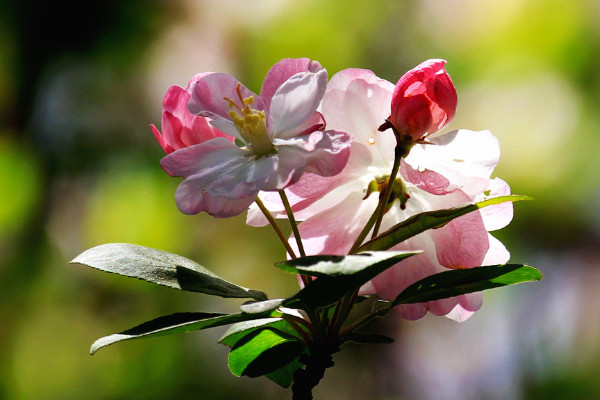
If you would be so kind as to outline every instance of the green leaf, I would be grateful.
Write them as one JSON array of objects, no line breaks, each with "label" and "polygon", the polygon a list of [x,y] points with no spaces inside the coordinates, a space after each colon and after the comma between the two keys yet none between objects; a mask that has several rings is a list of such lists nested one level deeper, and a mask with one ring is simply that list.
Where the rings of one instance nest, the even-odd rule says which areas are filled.
[{"label": "green leaf", "polygon": [[243,298],[252,298],[258,300],[267,300],[266,293],[245,288],[226,281],[193,261],[181,256],[152,248],[131,244],[114,243],[101,245],[88,250],[76,257],[71,263],[77,263],[108,272],[139,279],[171,288],[187,291],[197,292],[224,297]]},{"label": "green leaf", "polygon": [[281,306],[284,303],[285,299],[273,299],[269,300],[254,302],[248,302],[242,305],[240,308],[243,312],[255,314],[253,313],[262,313],[268,311],[274,310]]},{"label": "green leaf", "polygon": [[276,264],[280,268],[291,272],[311,275],[319,277],[295,295],[284,302],[284,306],[308,309],[313,309],[335,303],[347,293],[355,290],[388,268],[405,259],[422,251],[386,251],[384,252],[370,252],[361,254],[344,256],[314,256],[304,257]]},{"label": "green leaf", "polygon": [[[221,343],[231,348],[239,341],[247,335],[250,334],[256,330],[268,328],[291,335],[296,336],[300,339],[296,331],[292,328],[281,318],[262,318],[260,319],[242,322],[231,325],[219,341]],[[293,383],[293,375],[296,370],[305,366],[299,360],[297,356],[294,360],[282,367],[267,374],[267,377],[282,387],[287,388]]]},{"label": "green leaf", "polygon": [[271,373],[285,366],[299,356],[306,348],[305,343],[299,340],[295,337],[273,329],[265,328],[253,332],[237,342],[232,349],[229,355],[228,361],[231,372],[237,376],[243,376],[256,377]]},{"label": "green leaf", "polygon": [[[266,375],[268,378],[279,385],[284,388],[288,388],[293,382],[293,376],[295,371],[305,366],[300,360],[300,355],[293,360],[289,363],[282,367],[274,371],[267,374]],[[300,354],[306,353],[306,350]]]},{"label": "green leaf", "polygon": [[94,354],[101,348],[118,342],[127,340],[167,335],[205,329],[245,321],[279,315],[280,313],[249,314],[245,313],[233,314],[205,313],[192,312],[188,313],[177,313],[156,318],[117,334],[113,334],[99,339],[93,343],[90,349],[90,354]]},{"label": "green leaf", "polygon": [[357,343],[362,344],[389,344],[394,342],[394,339],[380,334],[372,333],[366,333],[352,332],[344,336],[344,341],[348,341]]},{"label": "green leaf", "polygon": [[542,279],[542,275],[539,270],[530,266],[515,264],[485,266],[467,269],[447,271],[432,275],[413,284],[400,293],[392,303],[391,307],[401,304],[418,303],[442,299],[468,293],[530,281],[538,281]]},{"label": "green leaf", "polygon": [[273,329],[292,335],[297,335],[295,331],[280,317],[271,317],[269,318],[264,318],[241,322],[231,325],[219,340],[219,342],[229,347],[233,347],[240,339],[257,329],[262,329],[267,327]]},{"label": "green leaf", "polygon": [[449,222],[461,216],[484,207],[498,204],[509,201],[514,202],[524,200],[533,200],[528,196],[514,195],[497,197],[455,208],[420,213],[413,216],[382,233],[375,238],[365,243],[359,247],[358,251],[375,250],[386,250],[404,241],[429,229],[433,229],[442,227]]}]

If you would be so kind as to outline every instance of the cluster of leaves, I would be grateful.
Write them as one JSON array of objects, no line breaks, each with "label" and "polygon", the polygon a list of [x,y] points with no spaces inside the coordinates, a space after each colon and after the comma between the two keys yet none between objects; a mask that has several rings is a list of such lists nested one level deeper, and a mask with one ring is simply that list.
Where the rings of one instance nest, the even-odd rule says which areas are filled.
[{"label": "cluster of leaves", "polygon": [[[380,335],[361,332],[361,328],[374,318],[384,316],[393,308],[401,304],[426,302],[513,284],[541,279],[541,273],[533,267],[516,264],[495,265],[461,270],[451,270],[430,276],[409,286],[390,301],[357,296],[359,288],[385,270],[420,251],[388,251],[391,247],[424,231],[441,227],[454,219],[483,207],[510,201],[528,200],[526,196],[513,195],[494,198],[460,207],[418,214],[382,233],[358,248],[358,253],[345,256],[308,256],[274,264],[281,270],[294,274],[304,275],[308,284],[290,297],[283,299],[271,299],[263,292],[246,288],[224,280],[202,266],[184,257],[163,251],[131,244],[104,244],[86,251],[71,261],[104,271],[135,278],[176,289],[229,298],[252,299],[240,306],[240,312],[232,314],[199,312],[177,313],[160,317],[119,333],[100,338],[90,348],[91,355],[101,348],[121,341],[200,330],[227,325],[231,325],[219,342],[231,348],[228,361],[231,372],[237,376],[259,377],[264,375],[286,388],[303,377],[299,373],[308,373],[309,360],[325,353],[322,369],[328,367],[327,360],[344,342],[373,343],[390,343],[392,339]],[[348,316],[360,302],[368,304],[370,310],[352,321]]]}]

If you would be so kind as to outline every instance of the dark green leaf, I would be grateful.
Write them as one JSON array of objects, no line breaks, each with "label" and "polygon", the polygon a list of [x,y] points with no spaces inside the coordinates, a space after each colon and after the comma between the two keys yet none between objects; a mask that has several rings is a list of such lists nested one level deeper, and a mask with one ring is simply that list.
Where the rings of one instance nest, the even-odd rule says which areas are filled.
[{"label": "dark green leaf", "polygon": [[250,313],[262,313],[268,311],[274,310],[281,306],[285,299],[273,299],[269,300],[255,302],[250,302],[243,304],[240,308],[243,312]]},{"label": "dark green leaf", "polygon": [[232,347],[242,338],[255,330],[268,327],[291,335],[298,335],[281,317],[272,317],[270,318],[264,318],[242,322],[231,325],[218,342],[227,346]]},{"label": "dark green leaf", "polygon": [[344,341],[349,341],[361,344],[389,344],[394,342],[394,339],[383,335],[372,333],[367,333],[351,332],[344,337]]},{"label": "dark green leaf", "polygon": [[99,339],[90,347],[90,353],[93,355],[98,349],[121,341],[156,336],[168,335],[172,334],[205,329],[255,319],[264,318],[268,316],[281,315],[280,313],[270,315],[270,313],[256,314],[245,314],[247,313],[233,314],[203,313],[194,312],[190,313],[177,313],[170,315],[159,317],[153,320],[146,322],[120,333],[111,335]]},{"label": "dark green leaf", "polygon": [[267,328],[254,331],[237,342],[230,352],[228,361],[231,372],[237,376],[245,375],[251,377],[258,377],[275,371],[283,367],[298,357],[306,348],[305,343],[299,340],[295,337],[273,329]]},{"label": "dark green leaf", "polygon": [[425,278],[411,285],[398,295],[392,303],[391,307],[401,304],[418,303],[442,299],[473,292],[525,282],[541,280],[542,274],[536,269],[529,266],[517,264],[507,264],[503,265],[485,266],[467,269],[446,271]]},{"label": "dark green leaf", "polygon": [[386,250],[404,241],[429,229],[439,228],[443,226],[454,219],[471,212],[487,206],[494,205],[509,201],[514,202],[524,200],[532,200],[530,196],[511,195],[497,197],[455,208],[426,212],[415,215],[400,223],[360,246],[358,250],[362,252],[368,250]]},{"label": "dark green leaf", "polygon": [[[293,360],[289,363],[282,367],[274,371],[267,374],[266,375],[268,378],[279,385],[284,388],[288,388],[293,382],[293,376],[296,370],[304,367],[305,365],[299,361],[300,355]],[[300,353],[302,354],[306,352]]]},{"label": "dark green leaf", "polygon": [[421,252],[421,251],[388,251],[384,252],[371,252],[332,258],[331,256],[305,257],[277,264],[285,270],[291,270],[306,274],[319,276],[295,295],[284,302],[284,306],[313,309],[332,304],[341,298],[347,293],[355,290],[388,268],[406,258]]},{"label": "dark green leaf", "polygon": [[224,297],[245,298],[253,298],[257,300],[266,300],[267,296],[262,292],[245,288],[226,281],[193,261],[181,256],[156,249],[130,244],[113,243],[101,245],[87,250],[70,262],[81,264],[104,271],[139,279],[164,286],[186,291],[197,292]]}]

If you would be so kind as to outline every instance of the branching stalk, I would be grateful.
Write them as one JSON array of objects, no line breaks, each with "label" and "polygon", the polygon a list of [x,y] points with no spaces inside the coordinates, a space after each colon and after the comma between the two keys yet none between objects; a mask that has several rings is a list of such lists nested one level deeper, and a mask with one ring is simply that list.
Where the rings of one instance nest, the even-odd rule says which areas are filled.
[{"label": "branching stalk", "polygon": [[302,257],[306,256],[296,221],[292,210],[287,197],[284,190],[279,190],[279,194],[283,203],[289,221],[297,244],[300,255]]},{"label": "branching stalk", "polygon": [[287,251],[292,259],[298,258],[295,253],[289,244],[285,235],[281,230],[275,219],[268,209],[264,205],[261,200],[257,197],[255,200],[256,204],[263,213],[275,231],[275,232]]}]

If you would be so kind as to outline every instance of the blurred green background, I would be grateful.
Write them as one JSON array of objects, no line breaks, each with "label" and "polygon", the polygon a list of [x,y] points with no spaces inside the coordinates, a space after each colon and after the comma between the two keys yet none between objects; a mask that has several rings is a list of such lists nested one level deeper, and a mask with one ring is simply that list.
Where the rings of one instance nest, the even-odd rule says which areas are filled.
[{"label": "blurred green background", "polygon": [[158,165],[163,154],[148,126],[160,123],[162,98],[170,85],[184,86],[195,72],[228,71],[256,91],[269,67],[283,57],[309,57],[320,61],[330,74],[349,67],[369,68],[393,83],[407,70],[428,58],[444,58],[459,93],[459,109],[450,129],[492,130],[501,142],[503,156],[495,174],[510,183],[514,193],[533,195],[537,201],[517,204],[514,223],[496,234],[512,253],[512,261],[537,266],[544,274],[544,281],[485,293],[483,309],[463,324],[432,316],[413,323],[389,317],[376,328],[398,339],[392,346],[363,348],[350,346],[336,357],[337,366],[329,370],[314,396],[323,399],[600,399],[600,107],[600,2],[589,0],[478,0],[365,1],[355,0],[217,0],[62,2],[15,0],[0,5],[0,399],[289,399],[291,394],[266,379],[234,378],[226,367],[227,348],[215,343],[223,329],[123,343],[88,356],[89,346],[96,338],[125,329],[156,316],[181,311],[235,311],[240,302],[184,293],[68,264],[80,251],[105,242],[129,242],[179,253],[200,262],[226,279],[282,297],[296,290],[295,278],[271,267],[284,255],[270,229],[250,229],[242,217],[218,221],[205,215],[185,216],[178,213],[172,196],[179,180],[168,177]]}]

